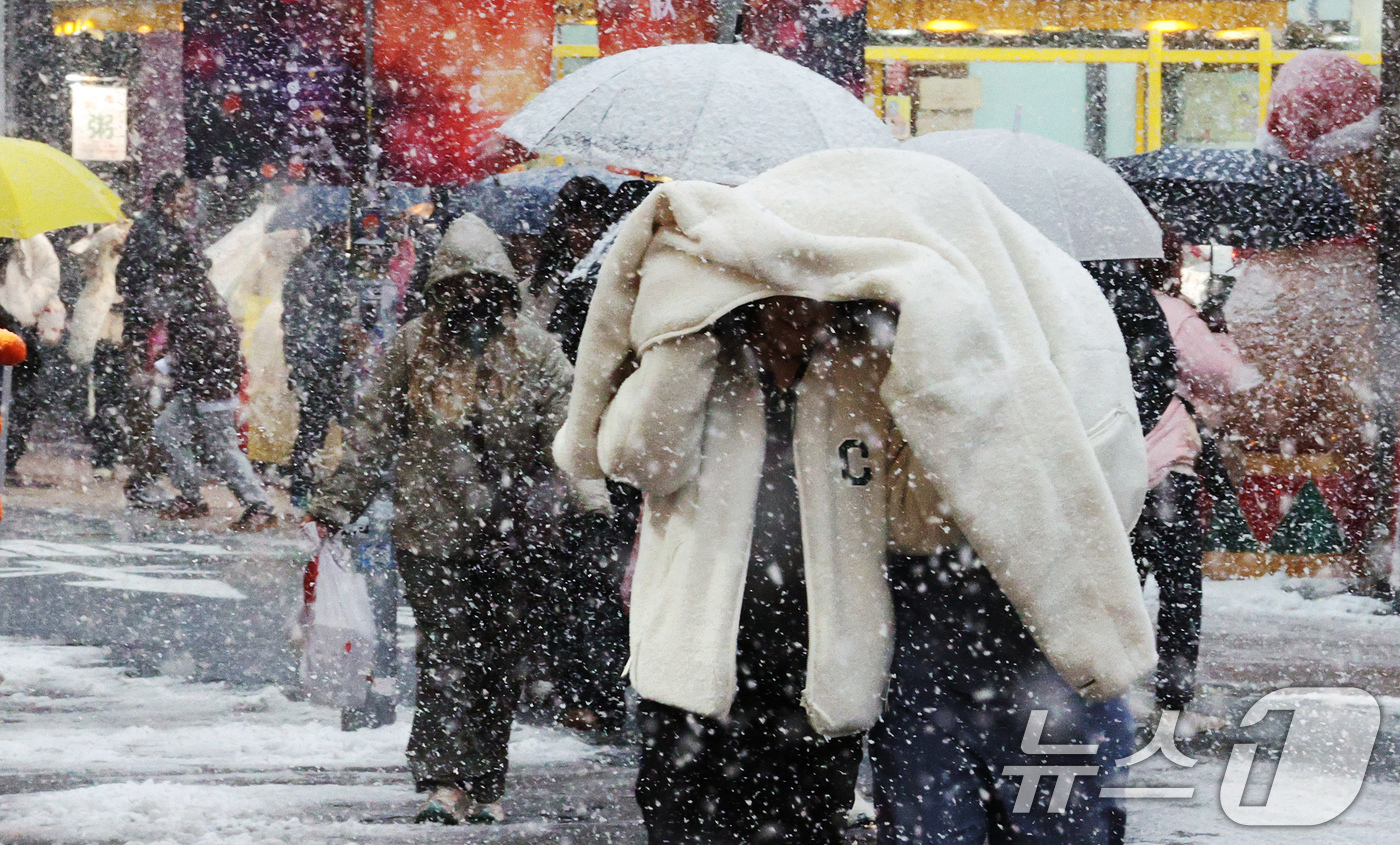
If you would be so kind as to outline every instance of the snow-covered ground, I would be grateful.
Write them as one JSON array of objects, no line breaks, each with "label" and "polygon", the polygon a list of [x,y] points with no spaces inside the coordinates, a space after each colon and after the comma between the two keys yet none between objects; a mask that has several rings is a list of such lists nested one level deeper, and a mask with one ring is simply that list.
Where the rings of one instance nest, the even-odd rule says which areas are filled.
[{"label": "snow-covered ground", "polygon": [[[190,684],[162,677],[129,677],[121,667],[107,665],[105,649],[52,645],[0,637],[0,784],[56,782],[74,787],[0,796],[0,841],[199,843],[332,842],[392,836],[397,825],[365,824],[360,819],[411,812],[416,800],[402,767],[411,711],[403,710],[395,726],[342,733],[337,710],[289,700],[277,689],[233,690],[222,684]],[[573,736],[528,726],[517,726],[511,744],[512,765],[526,767],[587,760],[596,750]]]},{"label": "snow-covered ground", "polygon": [[[611,780],[589,787],[569,778],[599,753],[570,734],[518,725],[510,749],[515,772],[541,772],[535,793],[556,802],[554,810],[541,810],[543,798],[515,824],[489,830],[429,830],[406,824],[418,801],[402,768],[410,713],[404,709],[396,726],[348,733],[340,731],[337,711],[287,699],[275,686],[254,690],[137,676],[107,662],[106,650],[0,637],[0,843],[304,843],[482,841],[563,841],[555,820],[599,800],[617,808],[630,800],[629,773],[612,761]],[[1326,671],[1343,678],[1360,667],[1385,708],[1381,737],[1394,747],[1400,734],[1400,700],[1392,679],[1400,675],[1400,620],[1377,601],[1334,593],[1330,582],[1272,578],[1206,585],[1206,665],[1228,668],[1235,678],[1205,677],[1216,701],[1229,699],[1235,713],[1268,690]],[[1339,818],[1316,828],[1243,827],[1226,818],[1218,798],[1225,764],[1220,757],[1200,756],[1195,768],[1178,768],[1157,757],[1133,768],[1130,786],[1195,787],[1192,798],[1130,800],[1130,842],[1145,845],[1340,843],[1371,845],[1392,841],[1400,827],[1400,789],[1393,755],[1373,770],[1357,801]],[[634,821],[627,821],[615,842],[643,841]]]}]

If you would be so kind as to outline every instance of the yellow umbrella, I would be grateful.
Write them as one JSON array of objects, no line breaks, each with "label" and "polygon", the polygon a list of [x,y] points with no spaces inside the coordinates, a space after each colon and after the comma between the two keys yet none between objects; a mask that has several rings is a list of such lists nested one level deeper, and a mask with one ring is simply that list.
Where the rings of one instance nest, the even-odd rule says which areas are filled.
[{"label": "yellow umbrella", "polygon": [[72,157],[46,144],[13,138],[0,138],[0,238],[24,239],[45,232],[76,225],[114,222],[126,219],[121,210],[122,200],[92,172]]}]

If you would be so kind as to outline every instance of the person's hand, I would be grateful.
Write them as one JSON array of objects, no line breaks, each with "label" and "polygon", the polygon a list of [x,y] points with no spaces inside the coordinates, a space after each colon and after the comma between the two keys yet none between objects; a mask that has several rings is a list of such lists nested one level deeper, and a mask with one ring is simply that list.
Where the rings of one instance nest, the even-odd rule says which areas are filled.
[{"label": "person's hand", "polygon": [[306,515],[300,524],[300,529],[305,537],[318,546],[334,533],[337,528],[310,515]]}]

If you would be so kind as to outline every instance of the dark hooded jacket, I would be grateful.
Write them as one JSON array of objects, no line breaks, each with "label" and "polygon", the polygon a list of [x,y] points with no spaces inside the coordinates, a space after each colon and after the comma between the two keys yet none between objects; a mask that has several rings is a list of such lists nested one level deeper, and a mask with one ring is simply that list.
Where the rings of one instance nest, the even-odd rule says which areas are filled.
[{"label": "dark hooded jacket", "polygon": [[243,372],[238,333],[226,305],[208,278],[209,265],[190,233],[166,215],[150,211],[134,225],[117,272],[118,291],[124,301],[124,338],[139,349],[146,343],[151,329],[164,320],[167,331],[166,353],[170,359],[174,392],[201,402],[229,400],[237,396]]}]

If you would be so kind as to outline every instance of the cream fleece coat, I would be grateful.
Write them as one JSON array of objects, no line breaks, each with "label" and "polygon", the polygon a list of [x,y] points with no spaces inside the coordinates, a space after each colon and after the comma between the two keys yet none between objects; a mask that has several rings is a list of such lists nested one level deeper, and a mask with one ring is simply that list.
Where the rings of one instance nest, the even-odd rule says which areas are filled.
[{"label": "cream fleece coat", "polygon": [[[892,303],[900,316],[877,397],[938,494],[942,509],[970,542],[1059,672],[1087,698],[1113,698],[1153,665],[1156,656],[1125,529],[1135,522],[1146,488],[1146,460],[1122,340],[1108,306],[1089,275],[967,172],[932,156],[883,149],[813,153],[736,188],[686,181],[662,186],[628,219],[605,263],[582,339],[568,418],[554,445],[561,468],[594,479],[629,451],[627,417],[650,412],[627,407],[631,381],[695,377],[704,343],[665,343],[701,332],[737,305],[775,295]],[[704,422],[682,426],[698,435],[674,452],[651,455],[646,507],[633,596],[631,677],[641,695],[710,716],[724,715],[735,694],[734,647],[752,517],[755,462],[720,461],[736,441],[762,456],[761,415],[744,412],[753,395],[715,388],[701,401],[669,411]],[[809,520],[805,506],[814,493],[799,470],[809,591],[809,668],[804,701],[814,727],[830,735],[863,730],[879,717],[889,656],[878,633],[891,623],[887,588],[870,589],[869,572],[884,561],[885,544],[842,544],[837,520]],[[678,584],[686,589],[635,589],[650,584]]]}]

